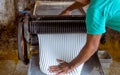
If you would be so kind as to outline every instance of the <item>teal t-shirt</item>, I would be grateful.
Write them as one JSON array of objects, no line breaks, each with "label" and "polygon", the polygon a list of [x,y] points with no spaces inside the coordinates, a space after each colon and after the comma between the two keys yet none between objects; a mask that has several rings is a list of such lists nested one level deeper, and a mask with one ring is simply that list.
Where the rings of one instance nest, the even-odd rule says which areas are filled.
[{"label": "teal t-shirt", "polygon": [[108,27],[114,30],[116,30],[120,32],[120,0],[90,0],[90,4],[88,10],[87,8],[86,21],[87,33],[90,34],[102,34],[106,32],[106,27]]}]

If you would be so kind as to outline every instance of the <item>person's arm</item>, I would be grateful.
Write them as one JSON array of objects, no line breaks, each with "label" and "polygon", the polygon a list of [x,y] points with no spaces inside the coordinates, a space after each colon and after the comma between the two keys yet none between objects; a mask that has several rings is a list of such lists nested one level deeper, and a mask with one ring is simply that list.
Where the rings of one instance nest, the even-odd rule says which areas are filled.
[{"label": "person's arm", "polygon": [[72,67],[76,67],[85,62],[97,51],[100,41],[102,35],[92,35],[88,34],[87,37],[87,41],[85,45],[82,49],[78,56],[69,63],[71,66]]},{"label": "person's arm", "polygon": [[83,7],[90,3],[90,0],[76,0],[74,3],[67,8],[62,12],[61,11],[60,15],[70,15],[71,11],[75,9]]}]

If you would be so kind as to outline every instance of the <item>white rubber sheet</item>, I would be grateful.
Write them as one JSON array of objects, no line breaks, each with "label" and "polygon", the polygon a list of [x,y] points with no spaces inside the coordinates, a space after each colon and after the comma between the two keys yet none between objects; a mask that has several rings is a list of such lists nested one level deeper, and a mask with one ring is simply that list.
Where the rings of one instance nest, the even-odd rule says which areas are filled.
[{"label": "white rubber sheet", "polygon": [[[70,62],[73,58],[77,56],[80,51],[85,44],[86,40],[86,34],[84,33],[66,33],[62,34],[38,34],[39,42],[39,60],[40,58],[39,62],[40,70],[47,75],[56,75],[54,74],[49,72],[48,70],[49,66],[56,65],[58,65],[58,61],[57,63],[56,59],[61,59],[67,62]],[[84,63],[82,64],[78,67],[76,68],[71,72],[67,74],[64,75],[80,75],[81,73],[82,68],[84,64]]]}]

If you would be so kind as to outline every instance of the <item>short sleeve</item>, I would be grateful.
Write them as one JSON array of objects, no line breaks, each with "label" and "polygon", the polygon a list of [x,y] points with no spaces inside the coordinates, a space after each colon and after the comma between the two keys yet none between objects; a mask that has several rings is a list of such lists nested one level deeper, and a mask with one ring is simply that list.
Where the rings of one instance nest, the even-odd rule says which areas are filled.
[{"label": "short sleeve", "polygon": [[95,10],[91,9],[88,8],[86,16],[86,24],[87,30],[87,34],[102,34],[106,32],[105,24],[106,22],[106,18],[101,11],[97,10],[93,9]]}]

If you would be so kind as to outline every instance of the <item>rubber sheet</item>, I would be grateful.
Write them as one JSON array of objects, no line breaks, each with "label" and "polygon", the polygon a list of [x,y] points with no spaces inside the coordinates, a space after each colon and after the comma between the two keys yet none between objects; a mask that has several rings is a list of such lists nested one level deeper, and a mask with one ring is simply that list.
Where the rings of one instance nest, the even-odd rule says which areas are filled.
[{"label": "rubber sheet", "polygon": [[[60,34],[38,34],[39,44],[39,62],[40,70],[47,75],[55,75],[54,73],[50,73],[48,70],[49,66],[56,65],[60,64],[55,60],[57,59],[61,59],[67,62],[69,62],[75,58],[81,50],[84,45],[85,45],[86,41],[86,34],[84,33],[64,33]],[[84,63],[82,64],[76,68],[71,72],[67,74],[64,75],[80,75],[81,73],[82,68],[84,64]]]}]

